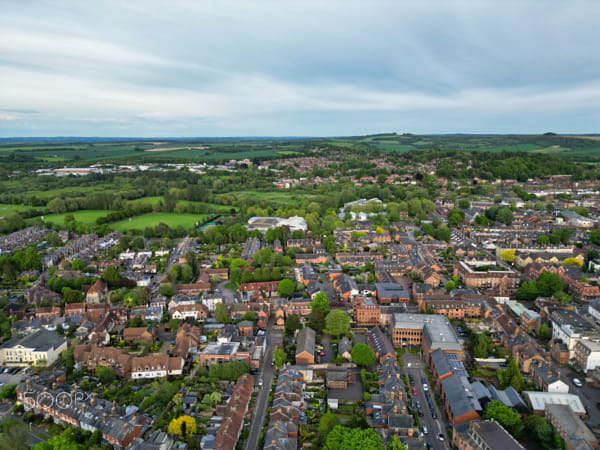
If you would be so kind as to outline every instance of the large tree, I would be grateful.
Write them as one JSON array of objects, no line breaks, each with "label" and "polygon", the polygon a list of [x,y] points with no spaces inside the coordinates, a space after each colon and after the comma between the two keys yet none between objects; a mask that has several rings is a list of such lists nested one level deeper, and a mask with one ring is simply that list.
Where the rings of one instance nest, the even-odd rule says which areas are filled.
[{"label": "large tree", "polygon": [[341,335],[346,333],[349,329],[350,324],[350,320],[348,316],[345,311],[339,310],[332,310],[327,314],[325,322],[325,331],[330,334],[337,337]]},{"label": "large tree", "polygon": [[326,325],[326,315],[322,308],[316,306],[311,312],[309,319],[309,323],[310,327],[319,332],[323,331]]},{"label": "large tree", "polygon": [[330,304],[329,300],[326,295],[322,292],[318,292],[313,299],[311,303],[311,311],[314,307],[318,307],[322,308],[326,315],[327,314],[328,314],[330,310]]},{"label": "large tree", "polygon": [[518,436],[522,429],[521,416],[513,409],[496,400],[489,403],[486,408],[483,415],[483,419],[493,419],[499,422],[508,432],[514,436]]},{"label": "large tree", "polygon": [[102,280],[104,280],[107,284],[110,289],[115,289],[120,287],[121,283],[121,278],[117,270],[114,266],[110,265],[104,270],[101,276]]},{"label": "large tree", "polygon": [[224,324],[229,322],[229,312],[226,306],[222,303],[217,303],[215,309],[215,317],[217,321]]},{"label": "large tree", "polygon": [[337,425],[329,432],[323,450],[384,450],[385,448],[381,438],[373,428],[364,429],[358,428],[348,428]]},{"label": "large tree", "polygon": [[555,273],[547,271],[545,271],[539,275],[535,282],[537,290],[541,296],[548,297],[563,289],[563,284],[561,279],[559,275]]},{"label": "large tree", "polygon": [[501,388],[505,388],[511,386],[520,393],[523,390],[525,383],[523,376],[515,360],[510,359],[506,368],[506,369],[497,371],[497,377]]},{"label": "large tree", "polygon": [[287,298],[291,297],[295,290],[295,283],[291,280],[289,279],[285,279],[280,281],[278,286],[277,293],[282,297]]},{"label": "large tree", "polygon": [[272,357],[273,355],[274,365],[278,368],[280,367],[286,362],[287,358],[287,353],[281,348],[275,348],[277,349],[273,350]]},{"label": "large tree", "polygon": [[524,428],[528,435],[535,438],[536,440],[546,448],[551,446],[553,439],[553,428],[550,422],[543,417],[533,414],[528,416],[524,423]]},{"label": "large tree", "polygon": [[356,364],[364,367],[372,365],[375,361],[375,355],[372,349],[366,344],[360,343],[354,345],[351,353],[352,361]]},{"label": "large tree", "polygon": [[320,417],[318,428],[318,432],[321,439],[325,440],[330,431],[337,426],[340,425],[340,421],[339,417],[335,414],[330,412],[327,412]]},{"label": "large tree", "polygon": [[288,333],[292,333],[296,330],[299,330],[303,328],[303,326],[298,315],[294,313],[291,313],[286,319],[285,324],[285,328]]}]

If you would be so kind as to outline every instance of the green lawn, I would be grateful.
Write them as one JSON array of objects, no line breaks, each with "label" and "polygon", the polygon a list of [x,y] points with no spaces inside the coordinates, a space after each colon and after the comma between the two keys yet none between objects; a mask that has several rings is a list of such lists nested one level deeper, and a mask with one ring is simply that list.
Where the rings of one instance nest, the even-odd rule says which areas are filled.
[{"label": "green lawn", "polygon": [[[152,205],[162,200],[164,204],[164,197],[160,196],[154,196],[152,197],[142,197],[138,199],[129,201],[132,203],[142,201],[146,202]],[[210,208],[216,211],[228,212],[231,210],[232,206],[221,205],[212,203],[204,203]],[[202,204],[202,202],[189,201],[185,200],[178,200],[178,204],[179,203],[186,205],[192,204],[197,205]]]},{"label": "green lawn", "polygon": [[[82,222],[86,224],[95,224],[97,218],[108,215],[112,211],[104,210],[82,210],[73,212],[67,214],[73,214],[73,215],[77,221]],[[44,220],[60,225],[63,225],[66,214],[51,214],[44,216]]]},{"label": "green lawn", "polygon": [[180,225],[187,229],[193,228],[197,222],[200,223],[204,221],[209,215],[184,214],[168,213],[150,213],[113,223],[110,227],[118,231],[126,231],[132,229],[137,229],[142,230],[147,227],[156,227],[160,222],[167,224],[170,228],[175,228]]}]

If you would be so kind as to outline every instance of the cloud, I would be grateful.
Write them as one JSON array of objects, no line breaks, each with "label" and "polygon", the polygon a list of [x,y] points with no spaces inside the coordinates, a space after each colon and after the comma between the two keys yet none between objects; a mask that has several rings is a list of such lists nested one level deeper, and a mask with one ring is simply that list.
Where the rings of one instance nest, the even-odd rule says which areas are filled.
[{"label": "cloud", "polygon": [[600,88],[600,62],[594,57],[600,32],[594,21],[600,12],[600,4],[585,2],[550,2],[552,7],[535,1],[505,2],[480,1],[424,2],[374,1],[367,6],[361,2],[287,2],[285,8],[274,2],[210,2],[174,1],[167,7],[161,2],[149,0],[145,2],[9,2],[0,20],[0,97],[4,106],[0,113],[12,118],[8,127],[4,118],[0,136],[37,133],[110,135],[119,132],[190,135],[222,135],[351,134],[399,130],[437,132],[446,131],[558,129],[565,126],[573,132],[598,131]]}]

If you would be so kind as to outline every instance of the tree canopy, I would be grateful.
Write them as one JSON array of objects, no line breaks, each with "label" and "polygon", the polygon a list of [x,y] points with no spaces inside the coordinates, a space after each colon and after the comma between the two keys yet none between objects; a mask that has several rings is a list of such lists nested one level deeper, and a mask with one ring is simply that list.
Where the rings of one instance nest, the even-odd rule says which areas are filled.
[{"label": "tree canopy", "polygon": [[328,433],[323,450],[384,450],[385,448],[381,438],[373,428],[362,429],[360,428],[348,428],[337,425]]},{"label": "tree canopy", "polygon": [[279,284],[277,290],[278,295],[282,297],[287,298],[291,297],[295,290],[295,284],[292,280],[288,279],[284,279],[279,282]]},{"label": "tree canopy", "polygon": [[496,400],[489,403],[486,408],[483,415],[483,419],[493,419],[500,423],[511,435],[518,436],[522,429],[523,425],[521,421],[521,416],[511,408],[505,405],[500,401]]},{"label": "tree canopy", "polygon": [[322,308],[325,314],[329,313],[330,309],[330,304],[329,300],[326,295],[322,292],[318,292],[313,299],[311,303],[311,310],[315,308],[316,307],[318,307]]},{"label": "tree canopy", "polygon": [[325,321],[325,331],[330,334],[334,336],[338,337],[346,333],[349,329],[350,324],[350,320],[348,316],[345,311],[339,310],[331,310],[327,315]]},{"label": "tree canopy", "polygon": [[375,354],[371,348],[367,344],[359,343],[354,345],[351,353],[352,361],[356,364],[364,367],[372,365],[375,361]]}]

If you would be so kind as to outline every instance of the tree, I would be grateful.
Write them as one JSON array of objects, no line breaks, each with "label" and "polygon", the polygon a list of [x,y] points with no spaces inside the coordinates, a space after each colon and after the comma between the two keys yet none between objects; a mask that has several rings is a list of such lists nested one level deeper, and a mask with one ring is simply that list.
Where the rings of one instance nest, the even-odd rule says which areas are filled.
[{"label": "tree", "polygon": [[373,428],[362,429],[360,428],[348,428],[337,425],[328,433],[323,450],[355,450],[359,449],[363,450],[384,450],[385,448],[381,438]]},{"label": "tree", "polygon": [[571,302],[572,298],[570,295],[565,292],[561,290],[562,291],[558,291],[553,294],[553,298],[557,301],[562,304],[567,304]]},{"label": "tree", "polygon": [[115,377],[114,371],[108,367],[100,366],[99,365],[96,369],[96,374],[100,382],[104,384],[107,384],[113,381]]},{"label": "tree", "polygon": [[539,295],[535,282],[523,282],[515,294],[516,299],[522,301],[524,300],[529,301],[535,300]]},{"label": "tree", "polygon": [[244,314],[241,318],[242,321],[250,321],[254,323],[256,323],[257,319],[257,314],[252,311],[248,311],[244,313]]},{"label": "tree", "polygon": [[470,207],[470,203],[469,199],[465,198],[461,198],[458,203],[459,208],[462,209],[469,209]]},{"label": "tree", "polygon": [[175,332],[177,330],[181,323],[181,321],[180,319],[172,318],[170,319],[169,320],[169,328],[171,332]]},{"label": "tree", "polygon": [[330,412],[327,412],[320,417],[318,428],[318,433],[321,439],[325,440],[330,431],[337,426],[340,425],[340,421],[339,417],[335,414]]},{"label": "tree", "polygon": [[537,244],[547,246],[550,242],[549,238],[545,235],[541,235],[537,238],[536,242]]},{"label": "tree", "polygon": [[17,385],[15,384],[8,384],[1,387],[0,392],[0,399],[16,399],[16,391]]},{"label": "tree", "polygon": [[455,287],[456,286],[455,282],[450,280],[445,285],[445,287],[447,291],[448,292],[452,291]]},{"label": "tree", "polygon": [[600,228],[597,228],[590,233],[590,238],[591,242],[597,245],[600,245]]},{"label": "tree", "polygon": [[512,263],[514,262],[516,258],[514,249],[510,249],[502,252],[501,251],[500,258],[508,262]]},{"label": "tree", "polygon": [[295,284],[292,280],[288,279],[283,279],[285,280],[281,280],[278,286],[277,290],[277,294],[281,296],[282,297],[287,298],[291,297],[295,290]]},{"label": "tree", "polygon": [[398,437],[399,436],[393,435],[389,442],[388,443],[387,450],[408,450],[408,447],[402,443]]},{"label": "tree", "polygon": [[551,447],[552,442],[553,438],[553,428],[551,424],[548,420],[543,417],[533,414],[528,416],[524,423],[524,428],[528,435],[534,437],[539,443],[544,445],[544,447]]},{"label": "tree", "polygon": [[352,361],[356,364],[364,367],[372,365],[375,361],[375,355],[372,349],[366,344],[358,343],[353,348],[351,353]]},{"label": "tree", "polygon": [[332,310],[326,315],[325,324],[325,328],[326,332],[334,336],[338,337],[341,335],[346,333],[349,329],[350,321],[348,316],[345,311],[339,310]]},{"label": "tree", "polygon": [[473,353],[476,358],[487,358],[490,353],[492,352],[493,348],[490,338],[484,333],[481,333],[472,335]]},{"label": "tree", "polygon": [[273,350],[272,354],[274,361],[274,365],[278,368],[282,366],[287,360],[287,353],[281,348],[275,348],[277,349]]},{"label": "tree", "polygon": [[512,212],[509,208],[505,207],[501,207],[498,211],[496,216],[496,220],[506,225],[510,225],[514,219],[514,216]]},{"label": "tree", "polygon": [[295,330],[299,330],[303,328],[303,326],[298,315],[294,313],[291,313],[286,319],[285,324],[285,328],[288,333],[292,334]]},{"label": "tree", "polygon": [[504,389],[509,386],[512,386],[516,391],[521,392],[525,386],[525,382],[522,374],[515,360],[510,359],[506,368],[506,369],[497,371],[497,377],[501,388]]},{"label": "tree", "polygon": [[281,280],[281,272],[279,268],[280,267],[274,267],[271,272],[270,277],[271,280],[276,281],[277,281]]},{"label": "tree", "polygon": [[582,261],[579,260],[579,259],[571,257],[572,258],[567,258],[561,263],[565,266],[573,266],[579,268],[581,268],[583,265]]},{"label": "tree", "polygon": [[313,299],[311,303],[311,311],[314,307],[318,307],[322,308],[325,314],[329,313],[330,309],[330,304],[329,300],[326,295],[322,292],[318,292]]},{"label": "tree", "polygon": [[186,415],[174,419],[169,423],[168,430],[169,433],[185,438],[186,436],[195,434],[197,427],[196,421],[193,417]]},{"label": "tree", "polygon": [[547,324],[543,323],[538,329],[537,332],[537,336],[538,338],[543,340],[547,340],[551,337],[551,333]]},{"label": "tree", "polygon": [[159,292],[160,294],[169,298],[176,294],[176,289],[172,283],[162,283],[159,288]]},{"label": "tree", "polygon": [[218,303],[216,304],[215,313],[215,317],[218,322],[223,323],[225,324],[229,322],[229,313],[227,307],[222,303]]},{"label": "tree", "polygon": [[114,266],[110,265],[102,272],[101,279],[106,282],[110,289],[115,289],[120,287],[121,283],[121,278],[117,270]]},{"label": "tree", "polygon": [[561,279],[559,275],[553,272],[545,271],[539,275],[535,282],[536,288],[540,295],[546,297],[551,296],[558,291],[562,290],[563,285]]},{"label": "tree", "polygon": [[85,265],[84,261],[78,258],[74,258],[72,261],[71,266],[72,264],[72,269],[75,270],[81,271],[84,270],[85,266]]},{"label": "tree", "polygon": [[483,415],[483,419],[493,419],[497,421],[513,436],[518,436],[522,428],[522,424],[520,415],[510,407],[506,406],[500,401],[496,400],[489,403],[486,408]]},{"label": "tree", "polygon": [[312,309],[309,319],[309,323],[310,327],[319,332],[323,331],[326,325],[326,315],[322,308],[316,307]]}]

